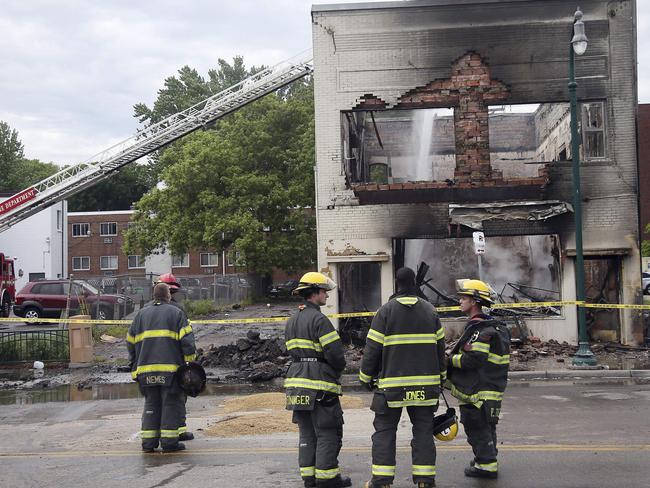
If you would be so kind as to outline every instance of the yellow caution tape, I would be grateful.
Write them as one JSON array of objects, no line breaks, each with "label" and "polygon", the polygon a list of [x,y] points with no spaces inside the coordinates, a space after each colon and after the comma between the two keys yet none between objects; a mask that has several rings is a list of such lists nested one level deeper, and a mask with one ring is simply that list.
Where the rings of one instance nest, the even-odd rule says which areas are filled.
[{"label": "yellow caution tape", "polygon": [[[630,304],[605,304],[587,303],[580,301],[549,301],[547,302],[526,302],[493,304],[491,309],[536,308],[547,307],[580,306],[587,308],[606,309],[650,310],[650,305]],[[95,320],[51,318],[52,319],[40,318],[30,319],[14,317],[10,318],[0,318],[0,322],[43,323],[52,323],[56,324],[73,323],[108,325],[126,325],[131,324],[132,320]],[[215,325],[220,324],[254,324],[283,322],[289,319],[288,315],[278,317],[242,318],[237,317],[224,319],[190,320],[191,324]],[[372,317],[377,312],[353,312],[351,313],[340,313],[327,315],[328,318],[341,318]],[[437,312],[444,312],[459,311],[461,307],[455,306],[436,307]]]}]

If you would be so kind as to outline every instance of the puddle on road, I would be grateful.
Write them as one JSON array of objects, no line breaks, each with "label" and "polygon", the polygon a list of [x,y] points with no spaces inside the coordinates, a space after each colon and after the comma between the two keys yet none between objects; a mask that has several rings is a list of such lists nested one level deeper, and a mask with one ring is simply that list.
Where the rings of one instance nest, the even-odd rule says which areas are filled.
[{"label": "puddle on road", "polygon": [[[28,405],[52,402],[66,402],[100,400],[115,400],[137,398],[142,397],[136,383],[123,383],[121,384],[96,384],[89,388],[79,390],[76,385],[60,385],[55,387],[39,389],[16,389],[0,390],[0,405]],[[281,390],[281,383],[235,385],[231,384],[209,384],[202,395],[232,395],[258,393]]]}]

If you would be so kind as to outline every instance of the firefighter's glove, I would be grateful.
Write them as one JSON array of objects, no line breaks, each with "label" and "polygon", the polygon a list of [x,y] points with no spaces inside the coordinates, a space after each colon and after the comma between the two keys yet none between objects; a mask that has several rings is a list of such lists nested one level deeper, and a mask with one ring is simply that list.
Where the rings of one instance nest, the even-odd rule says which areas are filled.
[{"label": "firefighter's glove", "polygon": [[372,392],[374,389],[374,382],[364,382],[362,381],[360,382],[363,387],[370,392]]}]

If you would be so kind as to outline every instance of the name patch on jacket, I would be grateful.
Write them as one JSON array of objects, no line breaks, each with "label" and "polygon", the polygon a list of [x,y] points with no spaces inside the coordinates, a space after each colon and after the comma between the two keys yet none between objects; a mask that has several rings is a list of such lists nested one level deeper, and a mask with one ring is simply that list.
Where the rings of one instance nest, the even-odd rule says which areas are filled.
[{"label": "name patch on jacket", "polygon": [[316,395],[315,392],[302,390],[296,390],[292,391],[287,391],[286,400],[286,410],[313,410],[314,408]]},{"label": "name patch on jacket", "polygon": [[167,383],[167,376],[163,375],[146,375],[144,378],[144,384],[147,386],[165,386]]}]

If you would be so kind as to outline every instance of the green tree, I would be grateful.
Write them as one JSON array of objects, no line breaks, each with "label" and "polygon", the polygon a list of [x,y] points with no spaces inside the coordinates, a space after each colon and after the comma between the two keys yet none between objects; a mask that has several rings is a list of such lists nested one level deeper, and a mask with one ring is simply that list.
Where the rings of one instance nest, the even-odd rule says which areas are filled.
[{"label": "green tree", "polygon": [[37,159],[26,159],[22,158],[17,164],[11,180],[14,190],[21,190],[41,181],[59,171],[61,168],[53,163],[45,163]]},{"label": "green tree", "polygon": [[5,190],[11,190],[15,189],[12,185],[12,181],[16,166],[23,158],[23,144],[19,139],[18,132],[10,127],[6,122],[0,120],[0,189]]},{"label": "green tree", "polygon": [[0,121],[0,190],[19,191],[32,185],[44,179],[61,169],[56,165],[52,163],[45,163],[35,159],[25,159],[23,145],[19,138],[18,132],[10,127],[6,122]]},{"label": "green tree", "polygon": [[[195,69],[185,66],[178,70],[177,76],[172,76],[165,79],[163,88],[158,91],[158,95],[151,109],[145,103],[139,103],[134,106],[134,116],[146,126],[157,123],[210,97],[242,81],[246,78],[260,71],[263,67],[253,67],[246,69],[242,56],[235,56],[231,64],[222,59],[218,59],[218,68],[209,70],[207,80],[198,73]],[[164,168],[159,158],[164,149],[151,155],[149,159],[153,175],[161,174]]]},{"label": "green tree", "polygon": [[168,246],[174,254],[184,252],[191,248],[209,247],[219,250],[232,246],[241,253],[250,272],[266,273],[274,266],[289,270],[297,270],[310,265],[315,257],[314,184],[313,174],[314,150],[313,84],[311,80],[295,82],[291,89],[265,97],[221,120],[214,130],[198,132],[187,136],[168,148],[161,157],[163,185],[153,189],[137,203],[134,224],[126,234],[125,250],[130,253],[148,253],[161,246]]},{"label": "green tree", "polygon": [[122,168],[109,178],[72,196],[68,201],[70,211],[96,211],[127,210],[155,185],[155,180],[151,177],[149,168],[143,165],[132,164]]}]

